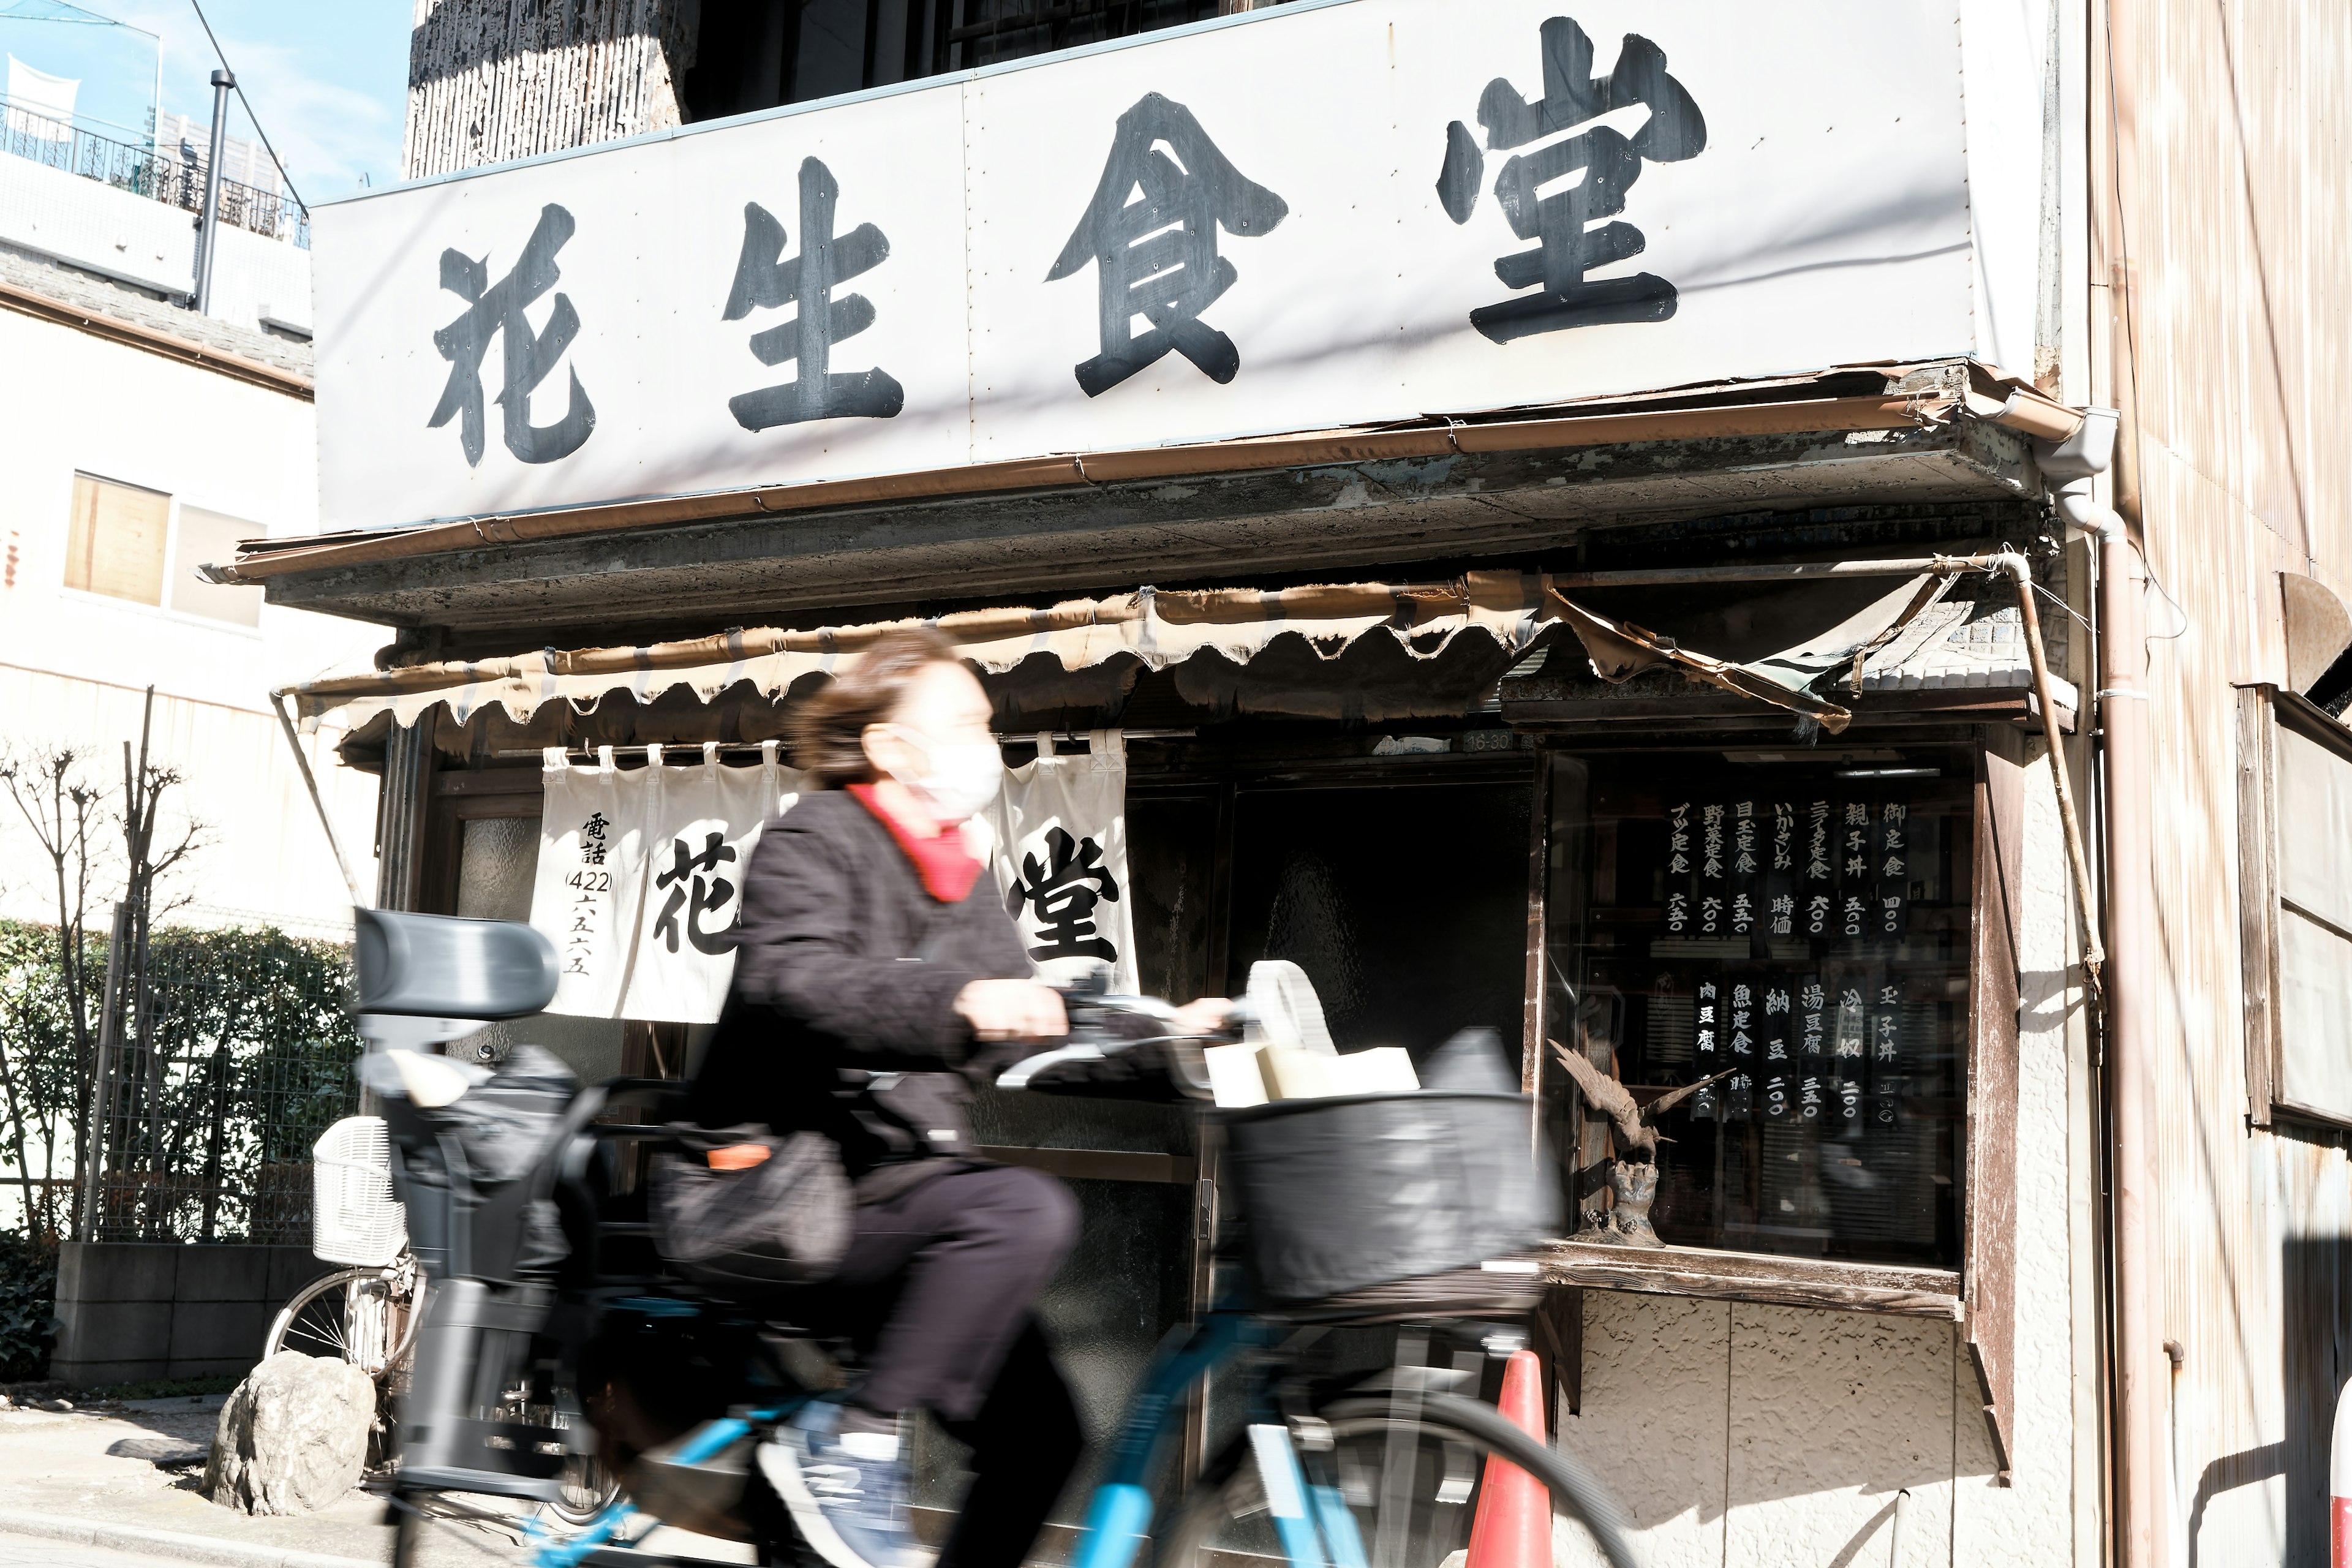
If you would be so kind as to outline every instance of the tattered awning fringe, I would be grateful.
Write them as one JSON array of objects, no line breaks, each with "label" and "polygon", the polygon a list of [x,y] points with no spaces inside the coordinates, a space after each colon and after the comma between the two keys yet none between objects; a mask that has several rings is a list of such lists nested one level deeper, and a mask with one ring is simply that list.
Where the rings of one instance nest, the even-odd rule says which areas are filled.
[{"label": "tattered awning fringe", "polygon": [[707,702],[741,681],[779,700],[799,679],[831,671],[890,629],[935,626],[984,671],[1000,674],[1041,653],[1076,671],[1126,654],[1158,670],[1211,650],[1244,664],[1281,634],[1298,633],[1326,659],[1335,659],[1360,637],[1388,633],[1414,658],[1435,658],[1461,633],[1480,629],[1514,655],[1555,623],[1565,622],[1582,642],[1600,678],[1617,682],[1665,665],[1697,679],[1812,718],[1835,733],[1852,715],[1807,688],[1916,610],[1918,578],[1805,645],[1744,665],[1717,659],[1570,601],[1546,574],[1474,572],[1446,583],[1318,584],[1288,588],[1161,591],[1146,585],[1128,594],[1036,608],[1010,606],[847,626],[735,629],[705,638],[638,646],[562,650],[330,676],[285,689],[306,731],[331,714],[354,728],[385,711],[404,727],[441,702],[460,723],[495,703],[519,724],[558,700],[586,714],[609,692],[625,692],[641,704],[681,686]]}]

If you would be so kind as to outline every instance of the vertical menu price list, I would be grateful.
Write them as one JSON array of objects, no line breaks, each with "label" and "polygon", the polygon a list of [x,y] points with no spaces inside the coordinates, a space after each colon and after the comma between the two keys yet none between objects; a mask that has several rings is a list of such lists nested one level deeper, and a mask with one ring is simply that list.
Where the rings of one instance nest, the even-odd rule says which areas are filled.
[{"label": "vertical menu price list", "polygon": [[1573,1011],[1580,1048],[1611,1063],[1641,1100],[1696,1081],[1706,1086],[1664,1119],[1656,1226],[1669,1242],[1814,1256],[1939,1263],[1958,1258],[1958,1154],[1967,1003],[1971,788],[1966,758],[1882,769],[1714,764],[1684,757],[1616,758],[1594,766],[1577,918],[1564,937],[1581,979]]}]

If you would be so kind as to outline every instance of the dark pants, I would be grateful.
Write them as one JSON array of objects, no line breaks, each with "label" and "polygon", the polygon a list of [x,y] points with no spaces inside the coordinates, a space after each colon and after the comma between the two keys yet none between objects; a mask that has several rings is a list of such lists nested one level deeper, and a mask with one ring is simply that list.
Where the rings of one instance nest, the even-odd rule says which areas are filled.
[{"label": "dark pants", "polygon": [[938,1568],[1018,1568],[1079,1456],[1084,1442],[1074,1406],[1029,1309],[1076,1240],[1078,1205],[1066,1187],[1042,1173],[1016,1167],[983,1167],[943,1173],[881,1202],[857,1206],[853,1244],[829,1289],[824,1317],[858,1343],[867,1369],[856,1403],[875,1412],[929,1409],[950,1435],[971,1448],[974,1479]]}]

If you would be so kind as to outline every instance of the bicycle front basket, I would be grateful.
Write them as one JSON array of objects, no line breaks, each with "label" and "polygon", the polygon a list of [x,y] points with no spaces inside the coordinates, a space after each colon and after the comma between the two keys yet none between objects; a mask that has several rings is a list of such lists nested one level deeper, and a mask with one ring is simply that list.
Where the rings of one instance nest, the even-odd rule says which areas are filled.
[{"label": "bicycle front basket", "polygon": [[1558,1232],[1561,1200],[1549,1156],[1530,1145],[1531,1100],[1523,1094],[1424,1091],[1286,1100],[1221,1113],[1229,1142],[1228,1169],[1236,1188],[1260,1286],[1276,1301],[1297,1302],[1445,1272],[1518,1252]]},{"label": "bicycle front basket", "polygon": [[404,1206],[393,1196],[388,1133],[385,1121],[377,1116],[356,1116],[335,1122],[314,1144],[313,1252],[321,1261],[379,1268],[393,1262],[407,1241]]}]

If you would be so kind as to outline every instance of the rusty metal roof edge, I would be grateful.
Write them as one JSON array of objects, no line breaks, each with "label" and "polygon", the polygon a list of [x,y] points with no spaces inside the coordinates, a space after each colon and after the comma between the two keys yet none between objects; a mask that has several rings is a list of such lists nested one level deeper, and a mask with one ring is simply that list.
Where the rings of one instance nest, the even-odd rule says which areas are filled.
[{"label": "rusty metal roof edge", "polygon": [[[2019,426],[2007,408],[1968,385],[1990,378],[1969,361],[1930,361],[1906,364],[1837,366],[1798,378],[1704,384],[1723,394],[1770,386],[1810,387],[1863,370],[1885,374],[1890,386],[1927,371],[1968,366],[1961,384],[1872,395],[1721,403],[1654,411],[1640,405],[1697,396],[1700,387],[1658,389],[1578,405],[1580,413],[1562,415],[1512,409],[1417,422],[1243,437],[1208,443],[1047,456],[884,475],[620,501],[436,521],[410,527],[256,542],[229,563],[204,568],[213,581],[256,583],[273,577],[506,543],[899,500],[947,500],[1024,490],[1071,489],[1160,479],[1572,446],[1942,425],[1958,409],[1987,421]],[[2053,418],[2038,397],[2024,424],[2038,435]]]}]

